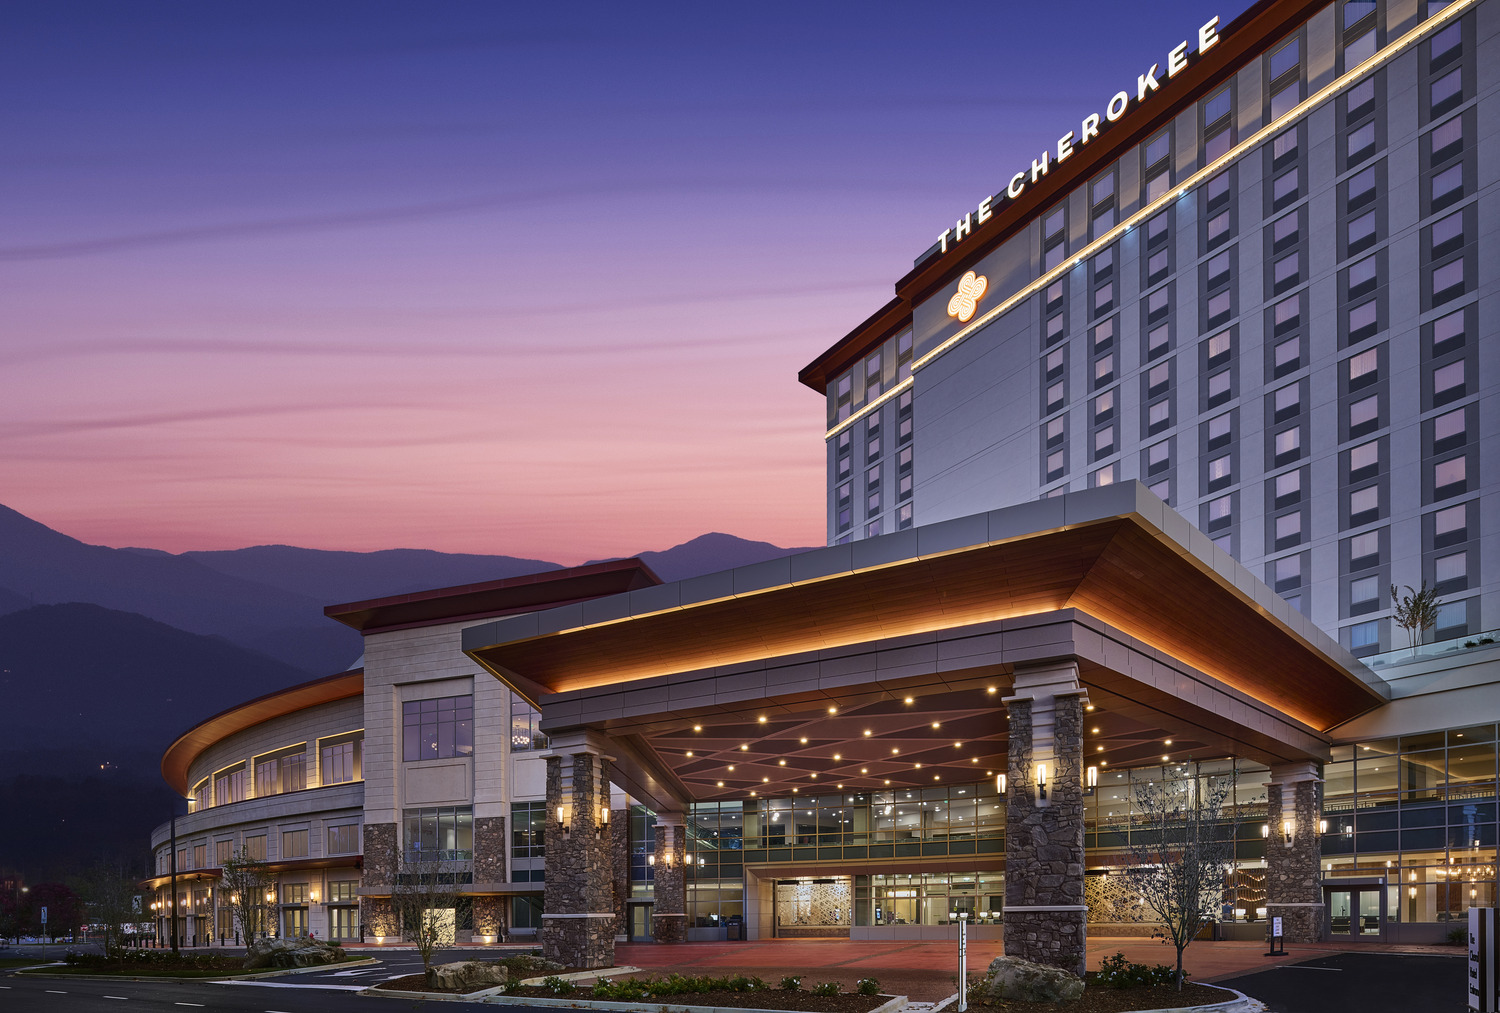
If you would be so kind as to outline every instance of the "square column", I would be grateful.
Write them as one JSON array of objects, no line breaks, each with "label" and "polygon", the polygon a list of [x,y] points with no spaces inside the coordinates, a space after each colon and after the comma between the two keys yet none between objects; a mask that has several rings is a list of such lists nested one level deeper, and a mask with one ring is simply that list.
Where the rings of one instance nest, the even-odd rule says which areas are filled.
[{"label": "square column", "polygon": [[609,831],[600,812],[609,808],[607,760],[597,752],[581,751],[546,757],[545,892],[540,936],[544,956],[568,967],[597,968],[613,966],[615,917]]},{"label": "square column", "polygon": [[[1080,686],[1075,662],[1016,671],[1015,695],[1006,698],[1009,724],[1009,767],[1007,788],[1004,947],[1007,955],[1083,974],[1086,962],[1086,906],[1084,902],[1084,835],[1082,765],[1082,725],[1087,692]],[[1045,768],[1045,784],[1038,784],[1039,766]]]},{"label": "square column", "polygon": [[1307,763],[1273,766],[1267,788],[1267,835],[1265,842],[1267,869],[1267,919],[1278,917],[1282,917],[1284,938],[1287,943],[1307,943],[1321,940],[1324,906],[1321,889],[1319,823],[1321,817],[1319,784],[1315,764]]},{"label": "square column", "polygon": [[687,917],[685,907],[685,869],[687,861],[685,825],[682,812],[657,812],[653,858],[654,901],[652,913],[653,940],[658,943],[680,943],[685,941]]}]

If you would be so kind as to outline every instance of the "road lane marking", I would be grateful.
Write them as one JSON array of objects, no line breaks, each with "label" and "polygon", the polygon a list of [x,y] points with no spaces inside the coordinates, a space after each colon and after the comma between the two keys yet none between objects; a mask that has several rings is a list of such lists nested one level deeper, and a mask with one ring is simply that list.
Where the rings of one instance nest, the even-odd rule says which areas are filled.
[{"label": "road lane marking", "polygon": [[52,990],[44,990],[49,994],[68,994],[66,991]]},{"label": "road lane marking", "polygon": [[103,995],[102,998],[121,1000],[127,1000],[129,997],[118,996],[110,995]]},{"label": "road lane marking", "polygon": [[198,1007],[202,1007],[206,1004],[193,1003],[187,1002],[176,1002],[173,1004],[180,1006]]}]

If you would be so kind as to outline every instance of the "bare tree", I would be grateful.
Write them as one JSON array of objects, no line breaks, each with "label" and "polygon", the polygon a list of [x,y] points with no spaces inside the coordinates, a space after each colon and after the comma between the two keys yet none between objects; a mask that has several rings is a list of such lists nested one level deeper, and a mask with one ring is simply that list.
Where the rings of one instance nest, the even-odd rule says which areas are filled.
[{"label": "bare tree", "polygon": [[1413,589],[1410,585],[1406,586],[1407,595],[1402,598],[1396,585],[1392,584],[1390,590],[1393,606],[1393,614],[1397,624],[1406,629],[1410,637],[1413,656],[1420,641],[1422,633],[1436,625],[1441,600],[1435,589],[1429,589],[1424,579],[1420,589]]},{"label": "bare tree", "polygon": [[220,903],[228,902],[244,943],[247,947],[259,935],[269,935],[274,901],[274,881],[266,863],[251,857],[244,848],[240,848],[223,866],[220,887]]},{"label": "bare tree", "polygon": [[1166,933],[1176,950],[1176,981],[1179,992],[1183,985],[1182,954],[1202,927],[1216,917],[1221,905],[1226,879],[1234,866],[1234,820],[1226,816],[1225,805],[1232,784],[1230,777],[1205,779],[1200,764],[1184,765],[1178,778],[1147,782],[1137,786],[1130,835],[1131,866],[1126,872],[1145,905],[1164,923]]},{"label": "bare tree", "polygon": [[459,898],[458,884],[463,863],[451,860],[444,851],[424,851],[418,847],[403,852],[398,842],[391,867],[397,871],[390,889],[392,909],[405,939],[413,944],[423,961],[425,976],[430,984],[432,977],[432,956],[439,946],[453,944],[457,902]]},{"label": "bare tree", "polygon": [[126,924],[139,920],[140,902],[139,891],[134,878],[126,875],[122,866],[101,863],[88,871],[79,884],[79,891],[84,900],[87,920],[101,927],[105,954],[112,953],[123,945]]}]

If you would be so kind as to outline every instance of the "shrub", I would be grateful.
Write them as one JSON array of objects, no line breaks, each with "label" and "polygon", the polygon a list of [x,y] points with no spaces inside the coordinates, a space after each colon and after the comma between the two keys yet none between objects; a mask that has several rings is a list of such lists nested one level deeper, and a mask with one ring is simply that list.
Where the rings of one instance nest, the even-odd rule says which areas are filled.
[{"label": "shrub", "polygon": [[780,982],[780,988],[784,990],[793,991],[800,990],[802,978],[796,975],[787,975],[782,978]]},{"label": "shrub", "polygon": [[872,996],[880,993],[880,986],[877,980],[873,978],[867,977],[859,979],[856,983],[855,990],[860,995]]},{"label": "shrub", "polygon": [[1117,952],[1114,956],[1104,958],[1101,962],[1101,969],[1095,976],[1095,982],[1113,988],[1122,989],[1160,984],[1175,984],[1175,969],[1160,964],[1149,967],[1128,961],[1122,952]]},{"label": "shrub", "polygon": [[1467,928],[1452,928],[1447,934],[1446,939],[1447,944],[1457,946],[1466,945],[1468,941],[1468,933]]},{"label": "shrub", "polygon": [[813,994],[819,996],[833,996],[838,995],[841,989],[840,983],[835,981],[830,981],[816,985],[812,990]]},{"label": "shrub", "polygon": [[540,986],[556,995],[563,996],[573,993],[577,987],[573,981],[564,979],[558,976],[554,975],[544,979]]}]

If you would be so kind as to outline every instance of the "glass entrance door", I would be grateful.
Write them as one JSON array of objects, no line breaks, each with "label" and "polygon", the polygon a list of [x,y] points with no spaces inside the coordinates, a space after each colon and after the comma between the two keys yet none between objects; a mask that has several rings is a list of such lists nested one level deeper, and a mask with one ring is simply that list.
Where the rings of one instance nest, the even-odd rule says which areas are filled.
[{"label": "glass entrance door", "polygon": [[1377,886],[1351,887],[1325,887],[1327,922],[1326,936],[1336,940],[1352,940],[1379,941],[1382,935],[1384,890]]},{"label": "glass entrance door", "polygon": [[652,929],[652,919],[653,905],[648,903],[639,903],[629,905],[629,937],[631,942],[649,942],[653,940]]}]

